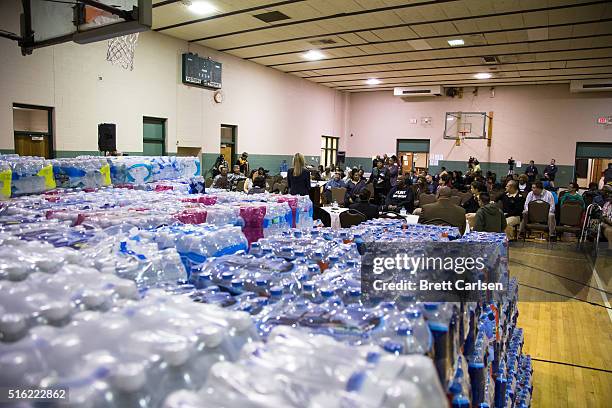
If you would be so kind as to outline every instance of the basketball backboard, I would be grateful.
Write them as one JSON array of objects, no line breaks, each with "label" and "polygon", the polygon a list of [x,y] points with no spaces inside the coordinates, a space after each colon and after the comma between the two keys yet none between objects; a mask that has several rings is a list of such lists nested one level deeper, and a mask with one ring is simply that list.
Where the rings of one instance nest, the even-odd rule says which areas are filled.
[{"label": "basketball backboard", "polygon": [[19,43],[24,55],[31,54],[34,49],[71,41],[81,44],[99,41],[144,31],[150,29],[152,22],[152,0],[84,0],[62,1],[38,0],[22,0],[23,6],[23,13],[21,17],[21,39]]},{"label": "basketball backboard", "polygon": [[486,112],[447,112],[446,115],[444,137],[446,139],[486,139],[486,122],[487,116]]}]

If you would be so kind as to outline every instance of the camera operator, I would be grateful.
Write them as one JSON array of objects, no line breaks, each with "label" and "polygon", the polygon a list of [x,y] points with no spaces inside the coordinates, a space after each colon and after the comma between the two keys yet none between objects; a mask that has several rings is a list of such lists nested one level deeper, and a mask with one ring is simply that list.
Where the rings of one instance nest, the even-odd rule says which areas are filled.
[{"label": "camera operator", "polygon": [[508,159],[508,162],[507,162],[509,166],[508,175],[514,175],[514,167],[516,162],[515,161],[512,156]]}]

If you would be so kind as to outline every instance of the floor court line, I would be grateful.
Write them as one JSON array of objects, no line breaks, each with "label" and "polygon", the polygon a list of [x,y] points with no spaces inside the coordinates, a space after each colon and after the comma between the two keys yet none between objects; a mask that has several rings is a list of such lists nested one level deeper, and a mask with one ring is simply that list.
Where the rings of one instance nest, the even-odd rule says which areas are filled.
[{"label": "floor court line", "polygon": [[555,364],[563,365],[583,369],[598,371],[612,374],[612,370],[605,369],[603,368],[593,367],[575,364],[566,362],[558,361],[543,359],[531,356],[531,360],[534,361]]}]

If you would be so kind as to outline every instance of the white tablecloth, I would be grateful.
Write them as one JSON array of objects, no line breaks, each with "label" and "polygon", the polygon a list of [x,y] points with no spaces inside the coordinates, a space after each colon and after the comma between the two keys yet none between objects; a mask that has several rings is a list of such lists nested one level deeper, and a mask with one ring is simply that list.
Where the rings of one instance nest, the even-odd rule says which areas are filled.
[{"label": "white tablecloth", "polygon": [[324,186],[327,182],[328,181],[311,181],[311,187],[315,187],[319,186],[320,187]]},{"label": "white tablecloth", "polygon": [[327,207],[320,207],[324,210],[328,213],[329,213],[331,220],[331,228],[334,229],[339,229],[341,228],[340,219],[339,217],[341,212],[348,211],[348,208],[336,207],[336,208],[329,206],[325,206]]}]

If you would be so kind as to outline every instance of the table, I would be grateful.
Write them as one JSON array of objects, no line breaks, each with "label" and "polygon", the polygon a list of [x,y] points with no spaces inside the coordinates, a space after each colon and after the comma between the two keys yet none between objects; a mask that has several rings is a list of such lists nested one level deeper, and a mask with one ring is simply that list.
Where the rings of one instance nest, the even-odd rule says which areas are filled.
[{"label": "table", "polygon": [[339,217],[342,212],[350,210],[347,208],[339,207],[323,206],[325,207],[321,207],[321,209],[326,211],[330,216],[331,220],[331,228],[334,229],[339,229],[341,228],[340,219]]}]

